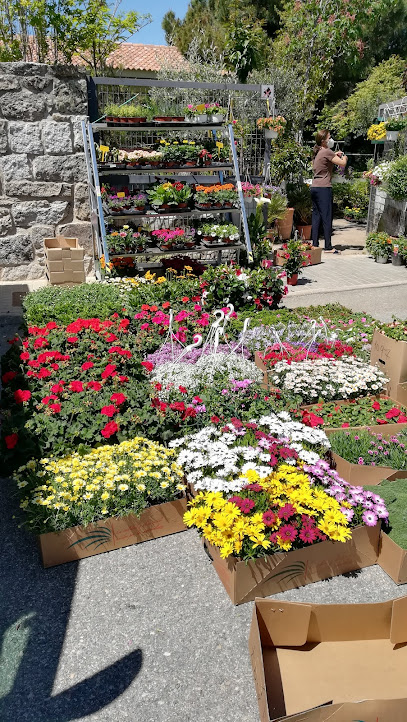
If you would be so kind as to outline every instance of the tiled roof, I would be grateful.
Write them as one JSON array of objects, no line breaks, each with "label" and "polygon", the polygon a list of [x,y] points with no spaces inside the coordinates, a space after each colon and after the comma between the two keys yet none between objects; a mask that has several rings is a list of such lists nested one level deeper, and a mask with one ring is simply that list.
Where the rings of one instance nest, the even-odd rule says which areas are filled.
[{"label": "tiled roof", "polygon": [[107,64],[114,68],[119,69],[135,70],[156,72],[166,65],[173,67],[185,66],[187,62],[178,49],[172,46],[158,45],[146,45],[134,43],[123,43],[107,58]]}]

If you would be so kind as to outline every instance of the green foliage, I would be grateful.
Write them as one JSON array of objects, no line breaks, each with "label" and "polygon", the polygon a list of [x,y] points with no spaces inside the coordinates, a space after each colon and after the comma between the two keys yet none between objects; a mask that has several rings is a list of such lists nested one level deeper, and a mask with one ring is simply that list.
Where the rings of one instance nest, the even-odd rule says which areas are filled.
[{"label": "green foliage", "polygon": [[352,207],[358,207],[363,213],[365,217],[368,211],[370,187],[368,179],[358,179],[353,181],[344,183],[333,183],[333,200],[337,209],[342,213],[347,206]]},{"label": "green foliage", "polygon": [[122,13],[118,12],[119,2],[113,5],[97,0],[33,0],[3,0],[0,10],[0,61],[11,60],[32,60],[34,53],[40,62],[60,62],[62,57],[64,62],[71,63],[73,56],[77,56],[95,73],[104,69],[108,55],[114,50],[118,43],[125,41],[151,20],[150,14],[142,15],[133,11]]},{"label": "green foliage", "polygon": [[390,538],[403,549],[407,550],[407,479],[397,479],[394,481],[383,480],[379,485],[363,487],[365,490],[381,496],[384,501],[389,513],[389,527],[386,531]]},{"label": "green foliage", "polygon": [[256,19],[253,10],[249,9],[244,5],[243,0],[238,3],[238,7],[232,14],[227,26],[225,52],[225,61],[226,67],[235,71],[240,83],[245,83],[250,72],[261,68],[266,59],[267,45],[268,45],[267,36],[263,28],[263,22]]},{"label": "green foliage", "polygon": [[386,177],[385,186],[386,191],[390,197],[397,201],[403,201],[407,199],[407,155],[400,157],[392,163]]},{"label": "green foliage", "polygon": [[91,284],[82,284],[69,288],[61,288],[57,286],[45,287],[30,293],[23,300],[24,319],[27,326],[44,326],[51,321],[55,321],[59,326],[70,323],[81,317],[86,318],[98,317],[103,318],[108,318],[114,313],[122,313],[124,300],[117,286],[97,283]]},{"label": "green foliage", "polygon": [[311,223],[312,208],[312,204],[310,187],[305,183],[289,183],[286,187],[289,207],[294,207],[294,212],[296,223],[299,225],[307,225]]},{"label": "green foliage", "polygon": [[309,175],[311,171],[310,163],[311,157],[311,150],[292,139],[279,138],[273,144],[270,162],[270,174],[272,182],[279,184],[284,180],[296,180],[303,176]]},{"label": "green foliage", "polygon": [[351,133],[358,135],[365,135],[372,122],[376,117],[378,106],[382,103],[397,99],[405,95],[404,79],[407,68],[407,61],[394,55],[387,60],[382,62],[372,70],[366,79],[357,84],[355,89],[346,100],[343,100],[332,106],[326,106],[321,113],[317,124],[319,128],[328,127],[338,139],[343,139]]},{"label": "green foliage", "polygon": [[407,440],[407,436],[405,432],[401,432],[395,435],[389,440],[382,441],[383,437],[365,430],[361,430],[356,433],[344,431],[337,431],[330,435],[329,439],[331,443],[332,451],[351,463],[369,466],[374,462],[376,467],[388,467],[399,470],[407,470],[407,454],[405,448]]}]

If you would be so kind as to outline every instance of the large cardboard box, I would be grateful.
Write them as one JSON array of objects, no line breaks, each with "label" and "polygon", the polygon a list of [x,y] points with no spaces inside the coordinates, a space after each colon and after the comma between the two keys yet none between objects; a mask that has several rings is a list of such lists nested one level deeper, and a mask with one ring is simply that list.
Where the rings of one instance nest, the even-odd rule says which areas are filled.
[{"label": "large cardboard box", "polygon": [[257,597],[265,597],[328,578],[373,565],[377,562],[380,530],[380,523],[374,527],[360,526],[353,530],[351,539],[346,542],[323,541],[298,550],[277,553],[246,562],[231,556],[223,560],[217,548],[205,542],[205,548],[219,577],[232,601],[236,605],[252,601]]},{"label": "large cardboard box", "polygon": [[[306,254],[310,256],[310,260],[306,259],[307,261],[304,266],[312,265],[316,265],[321,263],[322,257],[322,248],[314,248],[305,250]],[[283,256],[283,252],[280,248],[275,251],[275,265],[280,266],[284,266],[285,260]]]},{"label": "large cardboard box", "polygon": [[385,479],[394,478],[406,478],[407,471],[396,471],[392,467],[360,465],[349,462],[332,451],[332,456],[338,473],[344,480],[353,485],[358,486],[363,486],[376,485]]},{"label": "large cardboard box", "polygon": [[255,601],[249,640],[249,647],[259,707],[261,722],[283,721],[306,722],[406,722],[407,718],[407,596],[393,601],[371,604],[308,604],[259,599]]},{"label": "large cardboard box", "polygon": [[387,336],[376,329],[373,336],[370,360],[371,364],[379,367],[386,375],[389,379],[387,386],[387,392],[390,397],[399,400],[397,396],[397,385],[407,381],[407,342],[403,341],[398,341]]},{"label": "large cardboard box", "polygon": [[53,285],[83,283],[86,279],[84,264],[84,249],[80,248],[76,238],[66,238],[58,235],[57,237],[44,239],[44,246],[46,258],[46,273],[50,284]]},{"label": "large cardboard box", "polygon": [[[379,549],[378,563],[381,567],[391,578],[396,584],[403,584],[407,583],[407,551],[403,549],[382,530],[380,538]],[[380,486],[377,491],[380,495]]]},{"label": "large cardboard box", "polygon": [[143,511],[139,518],[132,514],[122,517],[104,519],[85,527],[76,526],[60,532],[52,532],[40,535],[38,538],[44,567],[48,567],[85,558],[91,556],[186,530],[183,520],[183,516],[186,510],[186,498],[153,506]]}]

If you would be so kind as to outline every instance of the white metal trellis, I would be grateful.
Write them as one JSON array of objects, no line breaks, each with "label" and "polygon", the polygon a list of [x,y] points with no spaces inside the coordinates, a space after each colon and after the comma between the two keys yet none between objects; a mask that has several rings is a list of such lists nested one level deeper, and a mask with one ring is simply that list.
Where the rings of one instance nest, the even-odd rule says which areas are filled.
[{"label": "white metal trellis", "polygon": [[380,105],[378,111],[378,118],[382,119],[383,121],[403,115],[407,115],[407,96],[404,96],[403,98],[393,101],[386,103]]}]

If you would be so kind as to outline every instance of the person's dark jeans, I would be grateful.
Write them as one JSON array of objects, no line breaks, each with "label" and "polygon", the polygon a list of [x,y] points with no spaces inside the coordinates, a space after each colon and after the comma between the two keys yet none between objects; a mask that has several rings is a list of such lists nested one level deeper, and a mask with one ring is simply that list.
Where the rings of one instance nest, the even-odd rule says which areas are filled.
[{"label": "person's dark jeans", "polygon": [[319,238],[320,226],[322,225],[325,242],[325,250],[332,250],[331,238],[332,234],[333,202],[332,187],[311,187],[312,209],[312,233],[311,235],[313,247],[319,247]]}]

